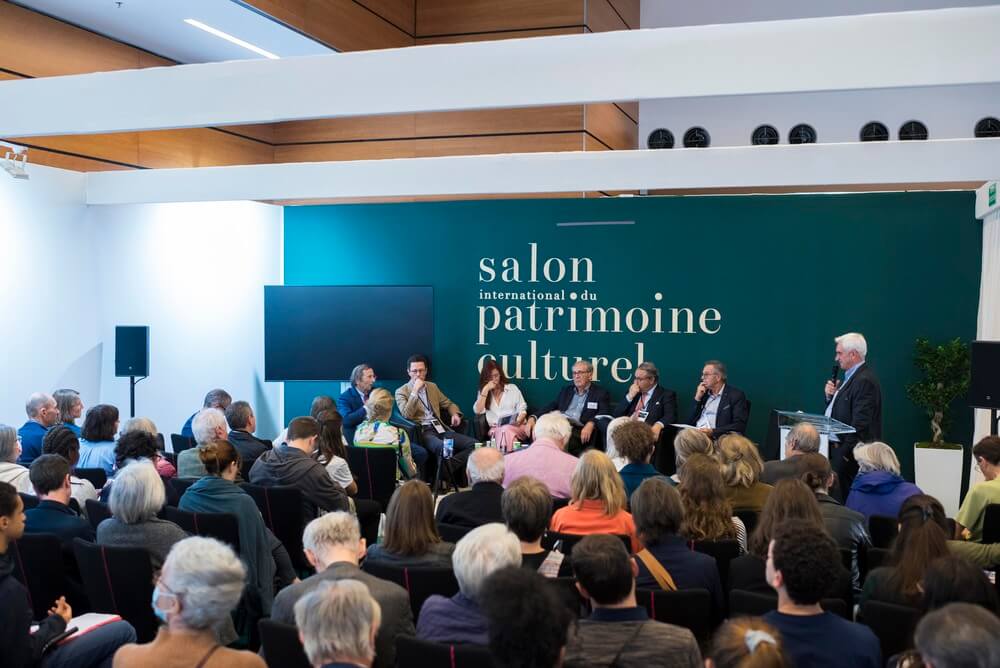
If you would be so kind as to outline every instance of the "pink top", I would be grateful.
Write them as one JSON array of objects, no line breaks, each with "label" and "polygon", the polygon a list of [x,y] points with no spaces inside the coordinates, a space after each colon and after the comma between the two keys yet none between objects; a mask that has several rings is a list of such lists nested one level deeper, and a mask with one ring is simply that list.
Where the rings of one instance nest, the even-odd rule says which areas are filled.
[{"label": "pink top", "polygon": [[531,476],[544,483],[553,497],[570,498],[570,479],[578,462],[577,458],[565,452],[552,439],[540,438],[535,440],[529,448],[505,456],[505,474],[503,485],[506,488],[514,481],[523,476]]},{"label": "pink top", "polygon": [[642,546],[638,539],[633,519],[629,512],[622,510],[613,516],[606,515],[603,502],[596,500],[582,500],[579,504],[571,503],[567,506],[556,511],[553,516],[550,523],[550,530],[561,533],[583,535],[601,533],[630,536],[631,540],[633,553],[641,550]]}]

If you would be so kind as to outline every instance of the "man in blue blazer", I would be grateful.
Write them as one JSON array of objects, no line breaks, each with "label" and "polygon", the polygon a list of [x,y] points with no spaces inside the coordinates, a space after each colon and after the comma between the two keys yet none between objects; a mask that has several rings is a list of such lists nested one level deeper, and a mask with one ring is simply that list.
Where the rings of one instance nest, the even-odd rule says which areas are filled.
[{"label": "man in blue blazer", "polygon": [[337,399],[337,407],[343,419],[343,435],[349,445],[353,444],[356,428],[368,417],[364,406],[376,379],[376,375],[372,367],[366,363],[361,363],[354,367],[351,374],[351,387],[344,391]]},{"label": "man in blue blazer", "polygon": [[686,423],[699,429],[714,439],[726,433],[734,432],[741,434],[745,433],[749,416],[749,404],[743,391],[727,383],[727,372],[724,364],[716,360],[710,360],[704,364],[701,380],[696,390],[693,410]]},{"label": "man in blue blazer", "polygon": [[556,400],[552,401],[527,420],[528,431],[532,432],[538,415],[542,415],[554,411],[558,411],[568,418],[573,428],[573,432],[565,451],[578,456],[586,447],[595,445],[594,433],[597,427],[596,416],[609,415],[611,398],[607,390],[593,382],[593,364],[586,360],[579,360],[572,366],[573,382],[561,390]]}]

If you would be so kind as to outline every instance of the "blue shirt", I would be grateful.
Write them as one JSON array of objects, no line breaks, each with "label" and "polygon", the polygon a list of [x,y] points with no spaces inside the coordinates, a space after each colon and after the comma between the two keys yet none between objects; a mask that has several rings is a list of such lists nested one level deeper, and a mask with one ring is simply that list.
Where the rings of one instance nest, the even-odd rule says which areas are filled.
[{"label": "blue shirt", "polygon": [[79,438],[81,435],[81,427],[72,422],[64,422],[60,424],[69,429]]},{"label": "blue shirt", "polygon": [[194,438],[192,426],[194,417],[196,416],[198,412],[196,412],[189,417],[182,427],[181,435],[190,438]]},{"label": "blue shirt", "polygon": [[115,455],[116,441],[107,441],[91,442],[84,439],[80,439],[80,458],[75,468],[103,468],[109,477],[114,474],[115,466]]},{"label": "blue shirt", "polygon": [[22,452],[17,461],[20,465],[29,466],[31,462],[42,454],[42,443],[44,436],[48,429],[39,423],[33,420],[29,420],[17,431],[21,441]]},{"label": "blue shirt", "polygon": [[488,622],[478,605],[471,599],[460,592],[449,598],[438,595],[432,595],[424,602],[419,615],[416,630],[418,638],[428,641],[446,643],[468,643],[482,645],[488,645]]},{"label": "blue shirt", "polygon": [[582,413],[586,406],[586,401],[590,387],[588,386],[582,393],[574,388],[574,393],[570,403],[563,414],[575,425],[579,425]]},{"label": "blue shirt", "polygon": [[775,610],[763,615],[763,620],[772,625],[780,632],[786,650],[796,666],[807,666],[811,668],[838,668],[844,666],[859,668],[879,668],[883,666],[879,641],[870,628],[861,624],[850,622],[835,614],[828,612],[806,616],[784,614]]}]

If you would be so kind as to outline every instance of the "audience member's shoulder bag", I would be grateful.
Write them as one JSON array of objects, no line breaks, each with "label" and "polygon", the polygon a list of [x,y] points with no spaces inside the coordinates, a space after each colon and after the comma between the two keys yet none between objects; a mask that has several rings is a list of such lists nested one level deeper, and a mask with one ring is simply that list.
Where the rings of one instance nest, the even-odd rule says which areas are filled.
[{"label": "audience member's shoulder bag", "polygon": [[657,560],[649,550],[643,549],[635,555],[642,561],[662,590],[667,591],[677,591],[677,587],[672,577],[662,564]]}]

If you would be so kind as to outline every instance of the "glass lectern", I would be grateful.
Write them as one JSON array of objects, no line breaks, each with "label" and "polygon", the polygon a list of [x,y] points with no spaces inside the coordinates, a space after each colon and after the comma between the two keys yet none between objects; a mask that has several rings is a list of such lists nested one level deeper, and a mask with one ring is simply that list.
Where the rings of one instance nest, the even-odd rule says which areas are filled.
[{"label": "glass lectern", "polygon": [[829,457],[829,435],[837,435],[855,433],[856,429],[844,423],[821,414],[811,414],[798,411],[777,411],[780,440],[780,457],[783,461],[786,456],[785,444],[788,434],[792,428],[801,423],[808,423],[815,427],[820,436],[820,451],[824,456]]}]

